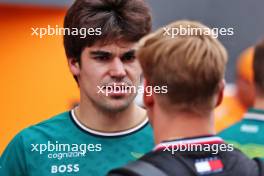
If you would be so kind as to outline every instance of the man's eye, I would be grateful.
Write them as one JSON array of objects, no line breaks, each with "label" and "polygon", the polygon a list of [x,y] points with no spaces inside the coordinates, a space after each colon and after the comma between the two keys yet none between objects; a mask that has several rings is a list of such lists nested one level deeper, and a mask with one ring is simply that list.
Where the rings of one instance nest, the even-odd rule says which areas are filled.
[{"label": "man's eye", "polygon": [[94,59],[100,61],[106,61],[110,59],[108,56],[95,56]]},{"label": "man's eye", "polygon": [[127,61],[133,61],[135,59],[135,55],[126,55],[121,58],[122,60],[122,61],[126,62]]}]

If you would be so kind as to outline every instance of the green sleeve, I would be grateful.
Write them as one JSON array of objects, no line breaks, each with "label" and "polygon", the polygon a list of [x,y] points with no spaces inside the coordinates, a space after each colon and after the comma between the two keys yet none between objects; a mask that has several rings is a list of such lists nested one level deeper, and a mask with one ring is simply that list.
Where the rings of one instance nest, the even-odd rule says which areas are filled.
[{"label": "green sleeve", "polygon": [[24,176],[28,175],[26,171],[26,165],[25,152],[23,143],[23,139],[21,134],[17,134],[8,145],[4,151],[0,159],[0,175],[3,176]]}]

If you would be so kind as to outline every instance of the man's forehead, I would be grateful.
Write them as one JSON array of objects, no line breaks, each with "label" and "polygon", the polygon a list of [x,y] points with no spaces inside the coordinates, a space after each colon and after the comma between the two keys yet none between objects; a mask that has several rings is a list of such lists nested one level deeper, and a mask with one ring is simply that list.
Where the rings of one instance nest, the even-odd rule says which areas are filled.
[{"label": "man's forehead", "polygon": [[112,42],[114,43],[103,44],[105,45],[99,44],[101,43],[97,44],[96,44],[90,47],[88,47],[89,51],[106,51],[112,53],[121,53],[129,51],[134,49],[134,48],[136,44],[136,42]]}]

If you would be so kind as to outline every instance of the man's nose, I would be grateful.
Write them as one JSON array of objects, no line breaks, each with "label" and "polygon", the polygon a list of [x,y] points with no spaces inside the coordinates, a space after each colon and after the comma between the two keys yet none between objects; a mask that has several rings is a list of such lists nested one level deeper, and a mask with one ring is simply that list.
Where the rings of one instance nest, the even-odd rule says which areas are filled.
[{"label": "man's nose", "polygon": [[124,64],[120,59],[121,58],[115,57],[112,61],[110,66],[110,70],[109,72],[111,77],[120,78],[122,78],[126,76],[126,72]]}]

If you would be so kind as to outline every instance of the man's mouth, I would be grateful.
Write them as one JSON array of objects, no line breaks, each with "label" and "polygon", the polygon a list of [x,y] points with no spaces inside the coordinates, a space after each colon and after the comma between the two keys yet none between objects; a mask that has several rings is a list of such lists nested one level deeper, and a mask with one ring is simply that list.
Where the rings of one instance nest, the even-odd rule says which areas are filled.
[{"label": "man's mouth", "polygon": [[113,83],[115,84],[111,84],[104,86],[104,89],[103,89],[106,95],[109,96],[115,96],[113,97],[119,96],[123,96],[128,93],[130,92],[128,92],[129,86],[127,84],[121,83]]}]

